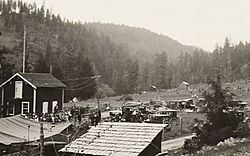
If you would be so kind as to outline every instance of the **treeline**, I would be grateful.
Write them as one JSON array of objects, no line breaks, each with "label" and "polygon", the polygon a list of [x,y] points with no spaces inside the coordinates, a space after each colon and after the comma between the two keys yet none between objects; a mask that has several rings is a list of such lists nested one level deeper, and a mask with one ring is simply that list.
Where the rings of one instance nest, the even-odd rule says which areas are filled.
[{"label": "treeline", "polygon": [[100,84],[100,90],[104,90],[107,95],[118,93],[133,92],[135,87],[133,78],[137,77],[138,64],[136,60],[131,59],[127,52],[126,47],[116,45],[104,34],[98,33],[94,30],[88,30],[79,22],[73,22],[65,19],[61,19],[60,15],[55,15],[48,9],[43,6],[39,7],[35,4],[28,4],[21,1],[14,1],[10,0],[6,1],[0,0],[0,30],[2,34],[0,37],[0,62],[1,66],[0,71],[1,83],[16,72],[22,71],[22,60],[23,42],[24,26],[26,29],[26,72],[49,72],[52,65],[53,69],[53,74],[58,78],[68,85],[66,94],[68,100],[74,97],[89,98],[95,96],[96,86],[96,82],[95,75],[101,75]]},{"label": "treeline", "polygon": [[193,53],[181,52],[181,53],[176,61],[169,60],[167,53],[163,52],[159,54],[157,54],[153,62],[154,63],[147,63],[143,64],[142,68],[142,72],[140,74],[139,78],[141,82],[139,87],[142,89],[149,90],[151,86],[155,86],[159,89],[165,89],[176,88],[183,80],[191,84],[204,83],[208,79],[206,78],[213,75],[212,66],[212,58],[210,53],[205,52],[202,50],[196,49]]},{"label": "treeline", "polygon": [[226,38],[222,46],[216,46],[215,50],[211,53],[205,52],[200,49],[195,49],[193,53],[181,53],[177,61],[175,62],[168,61],[167,53],[163,52],[156,56],[155,61],[151,64],[145,64],[143,68],[143,72],[141,73],[142,85],[147,87],[143,89],[146,89],[153,85],[163,89],[177,87],[180,82],[186,81],[192,84],[205,83],[209,79],[215,77],[219,72],[222,77],[223,82],[230,82],[241,79],[250,79],[250,43],[246,42],[239,42],[239,44],[232,44],[228,38]]},{"label": "treeline", "polygon": [[208,77],[212,77],[220,72],[226,82],[244,78],[249,78],[250,74],[250,44],[241,42],[235,46],[226,38],[224,45],[215,49],[212,54],[196,48],[193,52],[181,52],[177,60],[172,60],[168,55],[170,51],[164,51],[147,60],[141,60],[131,55],[130,49],[129,45],[114,43],[110,37],[105,33],[84,25],[79,22],[74,22],[63,19],[59,15],[55,15],[48,9],[43,6],[39,7],[35,4],[28,4],[21,1],[16,1],[10,0],[6,1],[0,0],[0,35],[0,81],[2,82],[16,72],[20,72],[22,65],[23,37],[25,26],[26,32],[26,72],[49,72],[51,66],[54,75],[68,85],[66,92],[67,99],[71,99],[74,97],[89,98],[94,96],[97,88],[97,79],[93,76],[101,75],[99,88],[102,96],[107,96],[117,94],[121,94],[134,93],[143,90],[148,90],[151,86],[155,86],[161,89],[167,89],[176,87],[181,81],[186,81],[192,84],[205,82]]}]

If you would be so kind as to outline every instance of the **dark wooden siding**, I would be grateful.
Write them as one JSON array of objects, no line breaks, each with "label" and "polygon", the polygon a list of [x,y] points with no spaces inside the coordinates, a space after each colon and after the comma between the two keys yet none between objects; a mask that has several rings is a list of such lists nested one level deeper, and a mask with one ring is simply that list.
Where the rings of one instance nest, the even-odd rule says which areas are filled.
[{"label": "dark wooden siding", "polygon": [[[22,102],[29,102],[29,112],[33,112],[33,90],[32,86],[31,86],[20,78],[20,77],[17,76],[15,77],[3,86],[4,88],[4,95],[3,112],[4,116],[8,115],[7,114],[7,103],[8,101],[10,105],[15,105],[15,114],[20,114],[21,112],[21,108]],[[15,81],[23,81],[22,99],[15,99]]]},{"label": "dark wooden siding", "polygon": [[152,141],[150,144],[151,145],[149,145],[138,155],[141,156],[154,156],[159,153],[161,152],[161,148],[162,134],[162,130]]},{"label": "dark wooden siding", "polygon": [[36,98],[37,105],[36,110],[37,114],[41,114],[42,112],[43,106],[42,108],[43,102],[48,102],[48,112],[51,113],[52,111],[52,103],[53,101],[57,101],[58,103],[59,108],[61,111],[62,107],[62,88],[38,88],[37,91],[37,100]]}]

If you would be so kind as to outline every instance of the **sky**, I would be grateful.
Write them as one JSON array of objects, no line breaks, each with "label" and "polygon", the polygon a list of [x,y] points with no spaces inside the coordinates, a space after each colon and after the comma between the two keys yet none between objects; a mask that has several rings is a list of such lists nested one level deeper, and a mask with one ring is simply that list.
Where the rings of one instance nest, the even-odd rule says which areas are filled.
[{"label": "sky", "polygon": [[213,51],[216,45],[217,44],[222,45],[226,37],[230,39],[232,43],[236,44],[240,41],[250,41],[250,0],[25,0],[23,1],[31,2],[35,1],[39,4],[45,3],[45,7],[52,9],[53,13],[59,14],[64,18],[71,20],[84,22],[95,22],[121,24],[149,29],[150,31],[169,36],[173,39],[178,41],[183,44],[196,46],[208,51]]}]

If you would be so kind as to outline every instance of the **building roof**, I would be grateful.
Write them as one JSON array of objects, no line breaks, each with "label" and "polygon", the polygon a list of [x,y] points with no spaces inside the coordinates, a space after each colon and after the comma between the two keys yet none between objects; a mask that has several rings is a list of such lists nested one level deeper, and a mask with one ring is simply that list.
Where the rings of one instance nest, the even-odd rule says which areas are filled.
[{"label": "building roof", "polygon": [[185,81],[184,81],[180,84],[186,84],[184,85],[189,86],[189,83]]},{"label": "building roof", "polygon": [[9,79],[3,83],[0,87],[4,86],[5,84],[15,77],[18,76],[20,77],[34,88],[41,87],[66,87],[66,85],[64,84],[59,80],[52,75],[53,74],[47,73],[17,73],[14,75]]},{"label": "building roof", "polygon": [[160,133],[163,128],[168,125],[162,124],[139,123],[111,122],[104,122],[94,127],[94,126],[86,133],[79,138],[64,147],[60,152],[65,152],[82,154],[95,155],[123,156],[124,155],[135,156],[140,154],[146,147],[150,145],[153,139]]},{"label": "building roof", "polygon": [[[0,118],[0,143],[7,145],[14,143],[18,143],[30,141],[30,142],[35,141],[40,139],[40,123],[38,122],[33,121],[20,116],[21,115],[17,115],[15,116],[4,118]],[[60,133],[69,126],[72,124],[70,123],[69,123],[64,122],[55,124],[47,123],[43,123],[44,133],[44,138],[48,138],[55,135]],[[28,126],[30,126],[29,131],[29,140],[28,137]]]}]

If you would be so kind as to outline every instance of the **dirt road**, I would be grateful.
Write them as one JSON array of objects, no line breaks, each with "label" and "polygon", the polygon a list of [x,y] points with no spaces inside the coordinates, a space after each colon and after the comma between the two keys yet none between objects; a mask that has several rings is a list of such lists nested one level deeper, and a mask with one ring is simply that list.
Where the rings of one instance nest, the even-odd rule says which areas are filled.
[{"label": "dirt road", "polygon": [[187,136],[178,138],[165,141],[162,142],[162,152],[164,152],[168,150],[172,150],[177,149],[182,147],[186,138],[189,139],[193,137],[193,135],[189,135],[191,136]]}]

